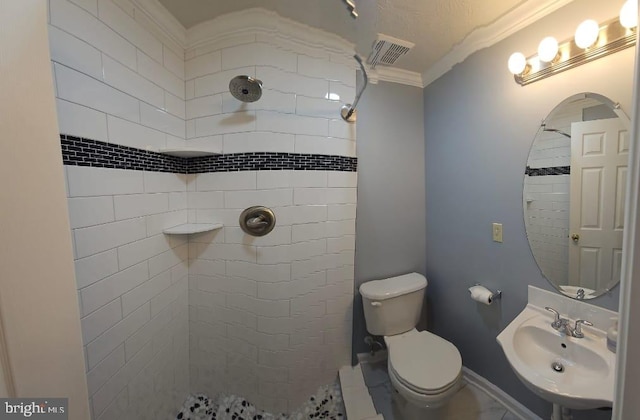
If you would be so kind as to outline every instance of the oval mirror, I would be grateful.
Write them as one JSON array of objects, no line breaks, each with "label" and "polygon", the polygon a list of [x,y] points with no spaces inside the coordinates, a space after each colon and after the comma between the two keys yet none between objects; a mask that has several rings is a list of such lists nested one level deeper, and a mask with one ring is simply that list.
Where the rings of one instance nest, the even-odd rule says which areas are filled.
[{"label": "oval mirror", "polygon": [[543,121],[530,150],[524,177],[523,203],[526,232],[533,255],[542,273],[559,292],[577,299],[589,299],[597,297],[616,286],[620,278],[625,197],[629,143],[629,119],[620,109],[619,105],[604,96],[592,93],[582,93],[568,98],[555,107]]}]

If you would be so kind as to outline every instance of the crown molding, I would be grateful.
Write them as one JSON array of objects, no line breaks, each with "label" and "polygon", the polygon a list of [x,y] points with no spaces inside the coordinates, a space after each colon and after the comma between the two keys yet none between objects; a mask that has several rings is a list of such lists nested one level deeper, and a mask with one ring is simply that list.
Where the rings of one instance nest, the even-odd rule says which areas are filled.
[{"label": "crown molding", "polygon": [[454,47],[451,51],[422,74],[423,86],[424,88],[452,69],[454,65],[460,63],[476,51],[489,47],[517,32],[573,1],[573,0],[530,0],[504,15],[489,26],[479,28],[470,33],[462,42]]},{"label": "crown molding", "polygon": [[[168,37],[186,51],[234,38],[249,35],[266,35],[282,40],[284,45],[296,47],[319,49],[327,53],[349,58],[353,55],[355,48],[354,44],[339,36],[283,17],[272,11],[260,8],[254,8],[228,14],[199,24],[187,30],[158,0],[131,0],[137,10],[144,14]],[[478,50],[489,47],[564,6],[574,0],[530,0],[501,17],[489,26],[477,29],[470,34],[446,55],[422,74],[394,67],[378,67],[371,71],[371,81],[376,84],[378,80],[414,86],[426,87]]]},{"label": "crown molding", "polygon": [[145,14],[166,36],[177,44],[183,49],[187,49],[187,31],[183,25],[157,0],[130,0],[136,8],[136,13],[139,11]]},{"label": "crown molding", "polygon": [[260,8],[253,8],[227,14],[199,24],[187,30],[187,50],[190,50],[223,41],[230,38],[252,35],[268,35],[282,40],[288,45],[298,45],[304,48],[319,48],[328,53],[347,56],[353,56],[356,45],[339,36],[281,16],[275,12]]},{"label": "crown molding", "polygon": [[281,16],[275,12],[260,8],[253,8],[227,14],[199,24],[187,29],[157,0],[131,0],[136,8],[136,12],[142,13],[165,35],[183,49],[187,51],[239,37],[250,35],[265,35],[282,40],[284,45],[291,46],[299,46],[302,50],[311,48],[320,49],[329,54],[351,58],[355,50],[355,44],[339,36]]},{"label": "crown molding", "polygon": [[373,69],[367,68],[368,75],[371,83],[376,84],[380,81],[390,82],[423,88],[424,86],[421,73],[419,73],[394,67],[380,66]]}]

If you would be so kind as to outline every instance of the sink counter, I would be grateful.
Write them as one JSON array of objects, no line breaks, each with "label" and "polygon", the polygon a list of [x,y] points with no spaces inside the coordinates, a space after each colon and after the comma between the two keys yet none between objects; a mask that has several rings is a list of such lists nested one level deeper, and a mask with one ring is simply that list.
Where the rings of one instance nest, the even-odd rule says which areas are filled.
[{"label": "sink counter", "polygon": [[[551,325],[554,319],[553,315],[542,307],[529,303],[519,315],[498,335],[497,340],[501,346],[512,368],[518,377],[528,388],[541,397],[551,402],[568,408],[581,409],[588,409],[612,406],[614,391],[616,355],[607,349],[606,340],[606,332],[600,328],[583,326],[584,338],[577,338],[560,331],[555,330]],[[561,311],[561,318],[568,318],[566,314]],[[575,322],[575,318],[570,318],[571,326]]]}]

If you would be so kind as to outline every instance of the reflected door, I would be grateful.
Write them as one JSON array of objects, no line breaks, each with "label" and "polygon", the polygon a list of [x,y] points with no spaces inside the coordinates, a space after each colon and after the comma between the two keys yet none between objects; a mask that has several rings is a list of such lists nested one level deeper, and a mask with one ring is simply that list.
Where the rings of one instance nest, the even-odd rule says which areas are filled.
[{"label": "reflected door", "polygon": [[626,181],[627,173],[629,140],[627,131],[618,118],[572,123],[571,136],[570,230],[569,245],[569,281],[571,285],[598,290],[604,289],[612,283],[612,279],[619,280],[621,261]]}]

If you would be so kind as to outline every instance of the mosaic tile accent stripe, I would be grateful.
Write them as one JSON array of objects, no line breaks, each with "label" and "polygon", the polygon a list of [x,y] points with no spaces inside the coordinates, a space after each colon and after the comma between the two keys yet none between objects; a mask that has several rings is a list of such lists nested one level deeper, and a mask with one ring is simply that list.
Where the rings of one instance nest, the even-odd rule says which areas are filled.
[{"label": "mosaic tile accent stripe", "polygon": [[225,154],[191,158],[182,158],[125,146],[108,143],[100,141],[61,134],[60,138],[64,165],[84,166],[160,172],[185,173],[195,173],[268,170],[313,170],[357,172],[357,158],[342,156],[265,152]]},{"label": "mosaic tile accent stripe", "polygon": [[570,175],[570,166],[547,167],[545,168],[531,168],[527,165],[525,172],[526,175],[531,176],[537,176],[560,175]]},{"label": "mosaic tile accent stripe", "polygon": [[314,170],[355,172],[357,168],[357,158],[340,156],[284,153],[262,152],[246,153],[227,154],[199,157],[189,159],[188,168],[188,173],[224,172],[237,171],[280,170]]},{"label": "mosaic tile accent stripe", "polygon": [[187,173],[187,163],[185,159],[126,146],[118,145],[90,139],[60,134],[63,161],[64,165],[97,167],[160,172]]}]

